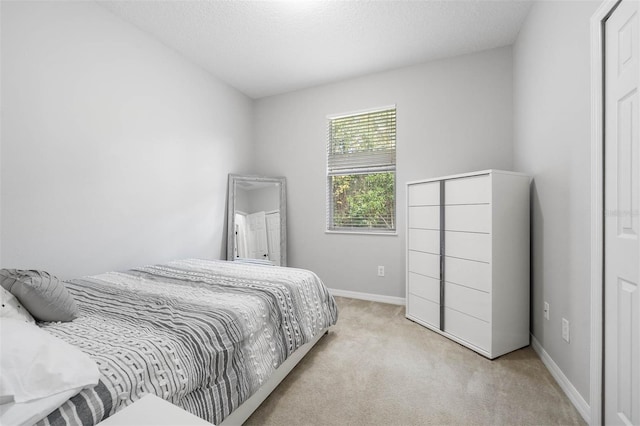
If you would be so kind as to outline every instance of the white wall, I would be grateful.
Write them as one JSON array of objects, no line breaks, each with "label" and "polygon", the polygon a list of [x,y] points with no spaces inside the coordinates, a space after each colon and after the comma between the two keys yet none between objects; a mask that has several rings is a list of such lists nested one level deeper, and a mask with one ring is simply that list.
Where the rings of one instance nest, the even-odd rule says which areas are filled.
[{"label": "white wall", "polygon": [[[538,2],[534,4],[514,47],[514,162],[516,169],[534,176],[531,195],[532,209],[532,333],[584,399],[589,403],[590,293],[590,51],[589,20],[600,2]],[[571,344],[561,339],[561,320],[564,316],[571,323]],[[550,303],[550,321],[543,319],[543,301]]]},{"label": "white wall", "polygon": [[258,189],[246,188],[241,185],[236,185],[235,194],[235,202],[236,210],[249,214],[261,211],[269,212],[272,211],[279,210],[280,206],[280,188],[279,184],[274,183]]},{"label": "white wall", "polygon": [[276,211],[280,209],[280,184],[274,183],[259,189],[249,191],[250,202],[251,204],[250,211],[253,212],[263,211],[268,212]]},{"label": "white wall", "polygon": [[252,101],[216,79],[182,57],[93,2],[2,2],[2,112],[1,215],[2,267],[44,269],[65,278],[185,257],[219,258],[224,255],[227,174],[250,169]]},{"label": "white wall", "polygon": [[[255,126],[257,173],[268,175],[281,175],[287,177],[288,265],[314,270],[331,288],[404,298],[405,288],[405,183],[412,180],[490,168],[512,169],[512,55],[509,46],[488,51],[362,77],[338,83],[263,99],[255,103]],[[397,236],[325,234],[326,147],[327,115],[383,106],[397,104]],[[377,277],[377,264],[387,267],[385,278]]]}]

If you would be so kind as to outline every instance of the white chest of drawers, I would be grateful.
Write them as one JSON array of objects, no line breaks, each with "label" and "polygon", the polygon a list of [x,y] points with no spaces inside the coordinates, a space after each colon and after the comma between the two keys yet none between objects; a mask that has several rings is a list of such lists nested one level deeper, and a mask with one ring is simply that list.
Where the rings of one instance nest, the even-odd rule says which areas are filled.
[{"label": "white chest of drawers", "polygon": [[406,317],[448,337],[491,359],[520,348],[529,345],[529,316],[530,302],[529,177],[523,174],[494,170],[484,171],[411,182],[407,183],[407,236]]}]

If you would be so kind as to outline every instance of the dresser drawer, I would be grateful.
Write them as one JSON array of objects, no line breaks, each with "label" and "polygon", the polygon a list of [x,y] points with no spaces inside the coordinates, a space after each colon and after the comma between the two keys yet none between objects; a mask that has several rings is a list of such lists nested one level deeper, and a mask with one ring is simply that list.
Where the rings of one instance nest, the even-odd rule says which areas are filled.
[{"label": "dresser drawer", "polygon": [[440,205],[440,181],[434,181],[436,182],[431,182],[408,185],[408,202],[409,206],[432,205]]},{"label": "dresser drawer", "polygon": [[478,319],[457,311],[445,307],[444,314],[444,322],[445,332],[457,337],[487,352],[491,352],[491,335],[490,324]]},{"label": "dresser drawer", "polygon": [[445,181],[445,205],[456,204],[479,204],[491,202],[491,180],[489,174],[463,178],[451,179]]},{"label": "dresser drawer", "polygon": [[491,234],[486,234],[448,231],[445,234],[445,255],[466,259],[486,262],[490,262],[491,258]]},{"label": "dresser drawer", "polygon": [[414,206],[409,208],[408,228],[432,229],[436,230],[440,228],[440,206]]},{"label": "dresser drawer", "polygon": [[440,300],[440,280],[410,272],[408,275],[408,291],[410,295],[416,295],[439,304]]},{"label": "dresser drawer", "polygon": [[436,230],[420,229],[408,229],[408,248],[411,250],[426,252],[440,255],[440,232]]},{"label": "dresser drawer", "polygon": [[453,205],[445,207],[445,230],[487,233],[491,232],[491,204],[474,204],[472,205]]},{"label": "dresser drawer", "polygon": [[409,297],[407,304],[407,315],[436,327],[439,328],[440,318],[440,309],[439,304],[430,301],[417,296]]},{"label": "dresser drawer", "polygon": [[491,322],[491,297],[488,293],[447,282],[445,282],[445,298],[444,296],[445,306],[487,322]]},{"label": "dresser drawer", "polygon": [[491,292],[491,265],[487,263],[449,257],[445,257],[445,280],[454,283],[489,293]]},{"label": "dresser drawer", "polygon": [[431,277],[436,279],[440,279],[440,256],[437,255],[409,250],[408,257],[408,264],[409,272],[414,272],[423,275]]}]

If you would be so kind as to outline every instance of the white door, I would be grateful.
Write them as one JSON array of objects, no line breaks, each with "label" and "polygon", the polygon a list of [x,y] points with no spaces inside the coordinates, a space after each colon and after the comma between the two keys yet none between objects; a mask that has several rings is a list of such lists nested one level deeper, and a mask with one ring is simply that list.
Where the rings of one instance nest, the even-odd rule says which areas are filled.
[{"label": "white door", "polygon": [[236,240],[234,258],[244,258],[248,257],[247,238],[246,215],[237,213],[235,215],[235,238]]},{"label": "white door", "polygon": [[267,234],[269,258],[275,265],[279,266],[281,265],[280,260],[280,213],[278,212],[273,212],[266,215],[266,220]]},{"label": "white door", "polygon": [[608,425],[640,425],[640,299],[640,258],[639,241],[640,153],[639,132],[640,113],[638,99],[638,91],[640,80],[639,55],[639,13],[637,1],[623,0],[605,24],[605,125],[604,240],[604,397],[604,422]]},{"label": "white door", "polygon": [[264,210],[259,212],[253,213],[246,216],[247,225],[248,257],[255,259],[268,259],[268,251],[266,227],[265,214]]}]

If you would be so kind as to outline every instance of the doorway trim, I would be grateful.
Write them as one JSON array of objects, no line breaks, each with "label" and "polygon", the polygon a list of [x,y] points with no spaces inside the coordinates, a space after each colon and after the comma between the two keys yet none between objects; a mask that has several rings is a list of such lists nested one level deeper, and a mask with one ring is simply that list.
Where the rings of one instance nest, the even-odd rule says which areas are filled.
[{"label": "doorway trim", "polygon": [[603,233],[604,191],[604,61],[604,28],[605,22],[622,0],[604,0],[591,18],[590,28],[591,34],[591,254],[590,258],[591,272],[591,281],[590,386],[590,425],[597,425],[602,424],[603,406],[603,364],[604,358],[603,335],[604,307],[603,303],[604,269],[604,237]]}]

